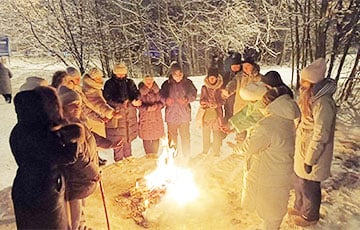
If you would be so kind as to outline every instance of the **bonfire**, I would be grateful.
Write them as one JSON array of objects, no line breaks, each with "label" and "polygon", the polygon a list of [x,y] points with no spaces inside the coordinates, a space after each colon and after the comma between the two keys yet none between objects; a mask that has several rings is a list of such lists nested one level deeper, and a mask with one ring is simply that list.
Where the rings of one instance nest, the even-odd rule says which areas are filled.
[{"label": "bonfire", "polygon": [[177,155],[177,150],[173,147],[169,147],[166,140],[162,140],[162,153],[157,160],[157,168],[152,172],[142,178],[137,178],[133,186],[132,186],[125,192],[116,197],[116,202],[118,202],[122,208],[123,216],[125,218],[132,218],[136,224],[145,228],[149,228],[151,224],[146,218],[146,213],[147,209],[157,204],[165,197],[174,201],[179,205],[183,206],[197,199],[199,195],[199,191],[194,181],[192,172],[188,169],[176,166],[175,162],[175,158]]}]

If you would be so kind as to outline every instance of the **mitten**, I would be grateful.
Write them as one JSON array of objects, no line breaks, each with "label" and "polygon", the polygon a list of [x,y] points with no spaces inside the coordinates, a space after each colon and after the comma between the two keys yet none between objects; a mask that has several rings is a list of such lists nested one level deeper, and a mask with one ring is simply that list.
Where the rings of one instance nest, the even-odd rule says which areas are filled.
[{"label": "mitten", "polygon": [[304,164],[304,169],[307,174],[310,174],[312,171],[312,166],[308,165],[305,163]]},{"label": "mitten", "polygon": [[71,124],[64,126],[58,131],[60,135],[60,136],[65,143],[74,143],[78,142],[79,143],[83,143],[85,140],[85,132],[84,128],[81,124],[75,123],[77,124]]},{"label": "mitten", "polygon": [[166,105],[170,106],[171,105],[174,103],[174,99],[170,98],[167,98],[166,101]]}]

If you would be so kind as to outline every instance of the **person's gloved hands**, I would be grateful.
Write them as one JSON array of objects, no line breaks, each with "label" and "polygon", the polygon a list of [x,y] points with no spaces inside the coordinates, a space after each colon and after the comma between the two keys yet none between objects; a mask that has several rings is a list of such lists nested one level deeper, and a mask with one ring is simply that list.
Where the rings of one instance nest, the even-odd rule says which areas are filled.
[{"label": "person's gloved hands", "polygon": [[304,169],[307,174],[310,174],[312,171],[312,166],[308,165],[305,163],[304,164]]},{"label": "person's gloved hands", "polygon": [[181,98],[177,99],[177,101],[180,105],[184,105],[188,103],[188,99],[186,98]]},{"label": "person's gloved hands", "polygon": [[142,101],[140,100],[134,100],[131,102],[133,106],[138,107],[142,105]]},{"label": "person's gloved hands", "polygon": [[60,135],[60,136],[65,143],[76,143],[74,142],[83,143],[85,140],[85,132],[84,127],[80,124],[70,124],[65,126],[64,126],[58,131]]},{"label": "person's gloved hands", "polygon": [[156,105],[152,105],[147,107],[147,111],[151,112],[152,111],[156,111],[157,107]]},{"label": "person's gloved hands", "polygon": [[172,98],[166,98],[166,105],[169,106],[174,104],[174,99]]}]

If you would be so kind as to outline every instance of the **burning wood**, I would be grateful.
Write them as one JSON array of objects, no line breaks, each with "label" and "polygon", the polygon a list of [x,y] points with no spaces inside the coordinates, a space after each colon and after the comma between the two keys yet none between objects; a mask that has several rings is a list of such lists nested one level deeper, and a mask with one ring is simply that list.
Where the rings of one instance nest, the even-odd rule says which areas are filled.
[{"label": "burning wood", "polygon": [[182,205],[183,205],[197,198],[199,194],[198,190],[193,180],[192,174],[190,170],[179,168],[174,165],[174,156],[176,156],[176,151],[174,148],[170,148],[165,144],[163,144],[163,152],[159,157],[157,163],[158,166],[156,170],[143,178],[138,178],[135,183],[135,185],[131,187],[125,192],[116,197],[116,202],[118,202],[122,208],[124,218],[132,218],[136,224],[145,228],[149,228],[151,224],[146,220],[145,215],[148,208],[159,203],[162,197],[167,196]]}]

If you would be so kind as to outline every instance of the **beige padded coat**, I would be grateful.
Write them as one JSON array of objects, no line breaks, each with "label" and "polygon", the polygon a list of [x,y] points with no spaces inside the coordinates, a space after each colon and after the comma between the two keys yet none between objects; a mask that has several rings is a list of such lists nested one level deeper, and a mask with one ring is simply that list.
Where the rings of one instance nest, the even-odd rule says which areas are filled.
[{"label": "beige padded coat", "polygon": [[246,164],[245,162],[244,183],[241,205],[248,211],[256,211],[261,218],[269,220],[281,220],[286,213],[289,196],[289,191],[291,187],[291,175],[293,172],[293,161],[295,141],[295,125],[294,120],[300,116],[300,111],[295,101],[287,94],[281,96],[276,99],[266,107],[265,117],[251,128],[249,136],[239,150],[245,154]]},{"label": "beige padded coat", "polygon": [[[295,173],[300,177],[308,180],[317,181],[322,181],[330,176],[330,169],[332,160],[336,112],[336,106],[332,96],[336,89],[336,83],[331,79],[324,79],[322,82],[318,83],[323,85],[318,91],[314,93],[312,109],[312,117],[306,117],[302,116],[296,132],[296,141],[294,169]],[[308,175],[304,169],[304,163],[312,166],[312,172]]]}]

